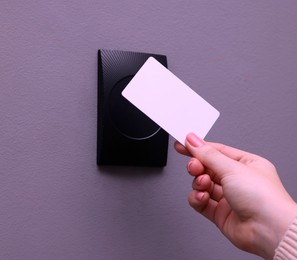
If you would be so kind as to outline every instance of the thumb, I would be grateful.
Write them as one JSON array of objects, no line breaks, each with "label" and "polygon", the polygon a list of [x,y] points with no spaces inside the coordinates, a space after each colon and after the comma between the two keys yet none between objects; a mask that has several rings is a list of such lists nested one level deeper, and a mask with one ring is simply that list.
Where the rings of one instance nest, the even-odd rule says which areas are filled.
[{"label": "thumb", "polygon": [[230,175],[236,174],[242,166],[242,164],[224,154],[215,147],[207,143],[194,134],[192,133],[187,135],[186,142],[186,149],[190,152],[192,156],[199,160],[204,166],[214,172],[215,175],[220,179]]}]

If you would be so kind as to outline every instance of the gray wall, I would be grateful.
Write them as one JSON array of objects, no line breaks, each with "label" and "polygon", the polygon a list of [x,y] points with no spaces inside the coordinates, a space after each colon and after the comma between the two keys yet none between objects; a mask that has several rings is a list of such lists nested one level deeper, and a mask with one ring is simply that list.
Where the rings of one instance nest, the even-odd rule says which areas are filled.
[{"label": "gray wall", "polygon": [[0,11],[0,164],[0,259],[127,259],[132,260],[179,259],[259,259],[233,247],[217,230],[215,226],[196,213],[188,206],[187,195],[191,188],[191,179],[187,174],[185,167],[187,160],[172,149],[173,141],[171,137],[168,159],[168,166],[163,169],[148,169],[128,167],[105,167],[98,169],[96,165],[96,53],[98,48],[117,49],[160,53],[167,55],[170,69],[206,99],[221,111],[221,116],[206,139],[221,142],[254,152],[267,157],[277,165],[281,177],[292,196],[297,199],[296,155],[297,67],[297,2],[293,0],[225,1],[194,0],[190,1],[116,1],[112,0],[100,1],[2,1]]}]

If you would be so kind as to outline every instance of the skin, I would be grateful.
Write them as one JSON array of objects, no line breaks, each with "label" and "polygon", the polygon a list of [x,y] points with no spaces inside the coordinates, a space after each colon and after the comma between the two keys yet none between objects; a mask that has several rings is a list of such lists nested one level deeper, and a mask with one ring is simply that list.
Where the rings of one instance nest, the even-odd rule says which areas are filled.
[{"label": "skin", "polygon": [[189,194],[188,199],[191,207],[214,223],[218,228],[234,245],[243,250],[260,256],[266,259],[272,259],[277,247],[289,226],[297,215],[297,205],[284,188],[273,164],[267,160],[259,156],[221,144],[216,143],[206,142],[192,133],[187,136],[185,147],[176,141],[175,148],[181,154],[191,157],[187,166],[188,171],[194,178],[192,185],[192,190]]}]

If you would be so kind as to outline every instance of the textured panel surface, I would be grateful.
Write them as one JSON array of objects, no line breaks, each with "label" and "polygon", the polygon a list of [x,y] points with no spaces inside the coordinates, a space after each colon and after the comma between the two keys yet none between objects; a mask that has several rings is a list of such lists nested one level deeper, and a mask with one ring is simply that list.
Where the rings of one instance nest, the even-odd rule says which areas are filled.
[{"label": "textured panel surface", "polygon": [[168,134],[149,118],[122,96],[122,91],[150,56],[154,57],[165,66],[167,66],[167,61],[166,56],[154,54],[127,51],[107,50],[98,50],[98,111],[97,154],[97,161],[98,165],[119,165],[142,166],[161,167],[165,166],[167,161],[168,139]]}]

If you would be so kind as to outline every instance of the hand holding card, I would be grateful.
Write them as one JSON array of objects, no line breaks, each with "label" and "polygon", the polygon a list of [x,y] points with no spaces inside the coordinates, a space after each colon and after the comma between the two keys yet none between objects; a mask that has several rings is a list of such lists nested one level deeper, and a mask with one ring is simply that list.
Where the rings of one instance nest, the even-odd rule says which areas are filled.
[{"label": "hand holding card", "polygon": [[219,111],[212,106],[165,67],[152,57],[150,57],[141,68],[122,92],[123,96],[144,113],[162,128],[182,144],[185,144],[186,135],[191,132],[195,133],[203,139],[211,128],[219,116]]}]

